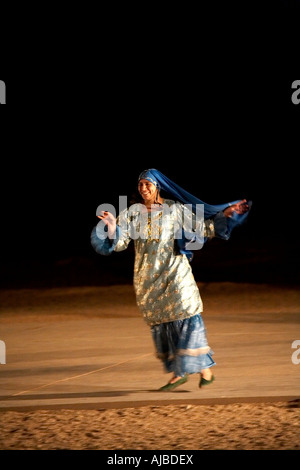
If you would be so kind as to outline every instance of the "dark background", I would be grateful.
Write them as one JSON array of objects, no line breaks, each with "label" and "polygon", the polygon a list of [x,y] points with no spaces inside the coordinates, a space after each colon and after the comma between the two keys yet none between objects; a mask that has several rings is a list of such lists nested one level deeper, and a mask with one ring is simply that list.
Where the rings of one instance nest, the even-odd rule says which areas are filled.
[{"label": "dark background", "polygon": [[99,26],[97,42],[82,41],[72,37],[72,46],[52,56],[48,47],[36,62],[19,52],[19,60],[7,61],[8,67],[0,70],[7,86],[7,102],[1,117],[1,211],[0,280],[2,288],[47,287],[132,282],[133,244],[124,252],[105,257],[96,254],[90,244],[90,233],[97,220],[95,215],[98,204],[111,203],[118,209],[119,195],[131,196],[136,187],[138,174],[146,168],[157,168],[186,189],[208,203],[220,203],[242,198],[252,199],[253,207],[246,224],[235,231],[229,241],[213,240],[195,255],[192,266],[197,281],[224,281],[298,284],[300,280],[299,265],[298,191],[299,123],[300,106],[291,103],[291,83],[297,79],[295,31],[297,7],[292,1],[288,11],[282,7],[282,16],[253,16],[258,23],[238,21],[234,29],[224,21],[223,29],[215,28],[204,34],[202,28],[205,18],[195,24],[167,22],[167,16],[158,17],[155,28],[135,23],[135,28],[117,29],[114,19],[105,33]]}]

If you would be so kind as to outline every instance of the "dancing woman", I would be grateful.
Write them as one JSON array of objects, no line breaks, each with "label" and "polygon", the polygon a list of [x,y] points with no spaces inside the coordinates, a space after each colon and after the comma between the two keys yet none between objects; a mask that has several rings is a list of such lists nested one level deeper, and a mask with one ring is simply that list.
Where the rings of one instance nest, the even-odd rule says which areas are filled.
[{"label": "dancing woman", "polygon": [[[189,374],[200,373],[199,387],[212,383],[214,379],[211,369],[215,364],[207,340],[205,326],[202,317],[203,306],[199,290],[194,278],[190,264],[194,249],[201,247],[206,240],[216,236],[228,240],[234,227],[244,222],[249,210],[249,203],[244,200],[218,205],[209,205],[187,192],[156,169],[150,169],[141,173],[138,179],[138,190],[143,202],[134,204],[120,213],[117,219],[110,212],[102,211],[97,215],[102,221],[92,230],[91,243],[98,254],[106,255],[126,249],[130,241],[134,240],[135,252],[134,275],[134,286],[137,304],[145,320],[150,327],[158,358],[162,360],[167,372],[173,372],[173,378],[159,391],[170,391],[187,381]],[[170,198],[163,198],[160,193],[162,189]]]}]

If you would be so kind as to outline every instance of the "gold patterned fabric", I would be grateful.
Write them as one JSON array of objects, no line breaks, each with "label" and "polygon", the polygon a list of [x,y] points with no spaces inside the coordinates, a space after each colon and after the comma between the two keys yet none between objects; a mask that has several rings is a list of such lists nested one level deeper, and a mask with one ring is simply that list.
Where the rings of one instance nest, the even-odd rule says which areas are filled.
[{"label": "gold patterned fabric", "polygon": [[[134,240],[135,250],[134,277],[134,287],[136,295],[137,304],[147,324],[151,326],[163,323],[186,319],[202,312],[203,308],[199,290],[195,281],[190,264],[186,256],[180,253],[177,247],[176,237],[180,228],[190,230],[190,225],[193,215],[187,207],[179,203],[169,200],[164,200],[163,204],[149,213],[143,204],[136,204],[121,212],[117,220],[120,230],[119,239],[114,247],[114,251],[121,251],[127,248],[130,241]],[[209,238],[214,236],[214,223],[210,220],[194,222],[193,230],[199,235]]]}]

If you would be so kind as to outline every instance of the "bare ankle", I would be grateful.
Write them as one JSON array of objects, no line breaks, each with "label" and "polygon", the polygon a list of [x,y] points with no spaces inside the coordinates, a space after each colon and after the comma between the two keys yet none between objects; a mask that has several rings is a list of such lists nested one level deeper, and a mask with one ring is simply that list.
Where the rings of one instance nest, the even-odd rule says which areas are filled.
[{"label": "bare ankle", "polygon": [[212,372],[210,368],[206,368],[206,369],[201,370],[201,374],[204,379],[210,380],[211,376],[212,376]]}]

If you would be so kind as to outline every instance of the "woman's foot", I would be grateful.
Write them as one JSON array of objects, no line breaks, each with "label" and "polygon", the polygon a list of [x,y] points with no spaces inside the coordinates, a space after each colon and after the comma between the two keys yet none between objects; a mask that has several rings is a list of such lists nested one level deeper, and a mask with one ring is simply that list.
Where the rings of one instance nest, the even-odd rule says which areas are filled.
[{"label": "woman's foot", "polygon": [[201,388],[203,386],[210,384],[215,380],[214,376],[211,371],[210,368],[206,368],[208,369],[203,369],[200,374],[200,378],[199,387]]},{"label": "woman's foot", "polygon": [[177,381],[182,379],[182,377],[180,376],[174,376],[169,382],[169,384],[173,384],[177,382]]},{"label": "woman's foot", "polygon": [[176,376],[171,379],[167,384],[159,389],[159,391],[170,391],[174,389],[178,386],[188,381],[188,374],[186,374],[182,377],[180,376]]},{"label": "woman's foot", "polygon": [[210,380],[212,376],[212,373],[211,368],[207,368],[202,370],[201,371],[200,376],[204,378],[206,380]]}]

